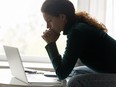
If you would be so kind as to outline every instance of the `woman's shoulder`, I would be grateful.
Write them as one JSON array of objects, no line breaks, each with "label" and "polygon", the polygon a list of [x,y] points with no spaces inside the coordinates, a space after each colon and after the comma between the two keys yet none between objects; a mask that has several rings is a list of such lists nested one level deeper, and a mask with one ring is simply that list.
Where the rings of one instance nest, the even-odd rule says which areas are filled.
[{"label": "woman's shoulder", "polygon": [[92,26],[86,23],[82,22],[78,22],[76,23],[72,26],[72,30],[83,31],[87,31],[91,29],[92,27]]},{"label": "woman's shoulder", "polygon": [[73,34],[78,35],[76,34],[83,36],[81,35],[87,36],[85,35],[90,36],[99,36],[107,34],[103,31],[94,26],[91,25],[83,22],[78,22],[76,23],[72,26],[71,32],[70,30],[69,33],[71,34]]},{"label": "woman's shoulder", "polygon": [[69,37],[70,35],[74,35],[77,36],[81,35],[86,34],[88,31],[89,33],[90,25],[87,24],[82,22],[76,22],[71,28],[68,32]]},{"label": "woman's shoulder", "polygon": [[103,32],[106,33],[102,30],[101,30],[97,27],[93,25],[89,24],[85,22],[77,22],[73,25],[71,30],[75,31],[76,29],[76,31],[85,32]]}]

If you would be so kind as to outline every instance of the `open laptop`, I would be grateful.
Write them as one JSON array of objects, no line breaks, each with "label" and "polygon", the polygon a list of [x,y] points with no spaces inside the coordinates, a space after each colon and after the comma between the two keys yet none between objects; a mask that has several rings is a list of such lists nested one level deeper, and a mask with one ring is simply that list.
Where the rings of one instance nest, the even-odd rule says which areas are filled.
[{"label": "open laptop", "polygon": [[29,74],[31,73],[27,73],[26,74],[25,69],[22,62],[21,57],[19,53],[19,52],[18,48],[9,46],[3,46],[5,51],[6,57],[7,57],[11,72],[13,76],[22,81],[28,85],[35,86],[43,86],[41,87],[48,86],[60,86],[64,85],[65,82],[63,81],[59,81],[58,78],[48,77],[47,77],[42,74],[34,73]]}]

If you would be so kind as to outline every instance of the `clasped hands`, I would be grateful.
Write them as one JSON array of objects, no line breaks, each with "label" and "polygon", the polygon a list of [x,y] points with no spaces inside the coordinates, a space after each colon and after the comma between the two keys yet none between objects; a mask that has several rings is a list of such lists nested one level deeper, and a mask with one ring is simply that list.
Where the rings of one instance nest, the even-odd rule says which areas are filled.
[{"label": "clasped hands", "polygon": [[52,29],[47,29],[49,30],[45,30],[43,33],[42,37],[47,43],[56,42],[60,35],[61,34],[56,32]]}]

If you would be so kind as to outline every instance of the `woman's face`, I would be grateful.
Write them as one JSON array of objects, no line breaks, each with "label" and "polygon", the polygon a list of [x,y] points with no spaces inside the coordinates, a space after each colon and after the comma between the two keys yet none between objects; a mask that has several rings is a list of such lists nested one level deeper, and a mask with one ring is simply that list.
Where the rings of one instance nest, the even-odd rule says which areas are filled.
[{"label": "woman's face", "polygon": [[53,29],[55,32],[60,33],[62,31],[63,31],[65,25],[67,21],[66,20],[66,16],[63,14],[58,15],[60,16],[52,16],[48,14],[44,13],[43,12],[43,16],[47,24],[47,28],[49,29]]}]

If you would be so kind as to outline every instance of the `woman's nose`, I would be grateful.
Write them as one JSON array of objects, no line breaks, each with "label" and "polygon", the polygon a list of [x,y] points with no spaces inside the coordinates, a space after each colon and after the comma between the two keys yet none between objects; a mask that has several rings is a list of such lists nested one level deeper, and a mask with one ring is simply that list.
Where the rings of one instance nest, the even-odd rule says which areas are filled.
[{"label": "woman's nose", "polygon": [[47,28],[51,28],[51,25],[47,23]]}]

